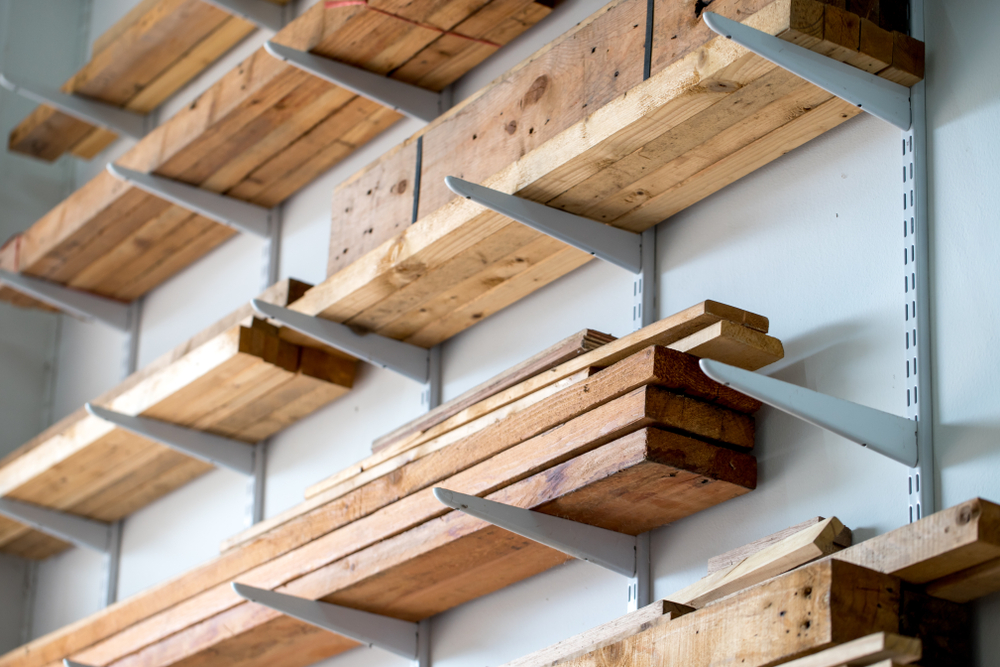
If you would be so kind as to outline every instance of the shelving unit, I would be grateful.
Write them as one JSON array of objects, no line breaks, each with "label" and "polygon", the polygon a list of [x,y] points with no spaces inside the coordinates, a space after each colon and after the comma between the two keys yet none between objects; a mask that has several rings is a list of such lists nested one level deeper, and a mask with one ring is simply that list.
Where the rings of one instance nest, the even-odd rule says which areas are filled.
[{"label": "shelving unit", "polygon": [[[255,25],[200,0],[143,0],[106,32],[95,40],[91,60],[60,88],[62,93],[133,112],[138,119],[151,113],[167,99],[254,30]],[[93,158],[117,138],[118,134],[43,103],[11,131],[8,144],[10,150],[52,162],[67,152],[84,159]],[[261,0],[284,6],[288,0]]]},{"label": "shelving unit", "polygon": [[[64,656],[88,665],[122,660],[161,665],[206,655],[249,662],[280,659],[305,665],[356,645],[353,641],[312,630],[308,626],[243,602],[229,587],[230,581],[333,601],[416,621],[563,562],[568,557],[450,511],[433,498],[431,486],[438,485],[491,497],[635,534],[750,491],[755,479],[752,413],[760,404],[709,381],[697,371],[697,357],[653,345],[659,341],[677,347],[720,320],[716,312],[766,325],[765,318],[717,304],[703,304],[564,363],[556,373],[547,372],[516,385],[521,392],[542,385],[542,398],[500,421],[481,423],[479,431],[467,428],[446,446],[427,447],[395,470],[356,481],[352,490],[327,495],[322,504],[306,502],[294,518],[259,531],[212,562],[120,604],[89,621],[32,645],[21,663],[25,667]],[[551,377],[575,375],[577,381],[545,394]],[[746,346],[748,365],[755,368],[753,346]],[[766,349],[778,342],[757,331]],[[592,375],[575,370],[605,367]]]},{"label": "shelving unit", "polygon": [[[156,128],[116,162],[116,166],[193,186],[270,210],[399,119],[400,114],[284,63],[261,48],[163,125]],[[235,234],[232,228],[103,173],[91,180],[21,235],[16,271],[119,301],[132,302]],[[400,7],[388,4],[329,6],[319,2],[282,29],[271,42],[360,67],[433,90],[442,89],[549,13],[550,7],[530,0],[495,0],[489,3],[442,8],[427,0]]]},{"label": "shelving unit", "polygon": [[[245,444],[248,456],[254,445],[345,394],[352,385],[355,361],[283,341],[273,327],[254,319],[248,305],[192,338],[93,401],[94,405],[128,415],[138,415],[224,437]],[[210,470],[213,465],[105,421],[81,408],[0,461],[0,493],[4,498],[107,523],[115,522]],[[32,559],[43,559],[68,547],[65,542],[5,516],[0,516],[0,551]],[[287,280],[271,289],[261,298],[281,304],[291,303],[309,286]]]}]

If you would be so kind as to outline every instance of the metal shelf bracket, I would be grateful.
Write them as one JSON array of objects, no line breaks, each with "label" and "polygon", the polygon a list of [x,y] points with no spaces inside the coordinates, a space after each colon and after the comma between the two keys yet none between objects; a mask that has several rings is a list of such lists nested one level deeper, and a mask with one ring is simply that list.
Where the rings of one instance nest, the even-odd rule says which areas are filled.
[{"label": "metal shelf bracket", "polygon": [[582,560],[598,565],[630,579],[628,605],[630,612],[649,603],[649,539],[647,534],[636,537],[586,524],[437,487],[433,489],[434,496],[446,506]]},{"label": "metal shelf bracket", "polygon": [[430,350],[375,334],[358,334],[346,325],[302,314],[255,298],[251,303],[254,310],[261,316],[278,322],[298,332],[378,366],[388,369],[424,384],[430,381]]},{"label": "metal shelf bracket", "polygon": [[89,665],[87,665],[73,661],[67,658],[63,658],[63,663],[64,667],[92,667]]},{"label": "metal shelf bracket", "polygon": [[71,543],[76,546],[89,549],[105,554],[109,554],[113,544],[113,525],[8,498],[0,498],[0,514],[31,527],[46,534]]},{"label": "metal shelf bracket", "polygon": [[268,209],[170,179],[143,173],[109,163],[106,168],[114,177],[157,197],[187,209],[245,233],[253,234],[264,239],[269,239],[272,211]]},{"label": "metal shelf bracket", "polygon": [[714,360],[702,359],[699,364],[704,373],[712,379],[814,425],[832,432],[912,468],[917,464],[917,423],[911,420],[845,400],[836,398],[763,375],[734,367]]},{"label": "metal shelf bracket", "polygon": [[330,59],[268,41],[263,46],[270,55],[295,67],[412,118],[428,123],[437,118],[446,108],[441,94]]},{"label": "metal shelf bracket", "polygon": [[237,595],[249,601],[266,606],[281,613],[309,624],[352,639],[372,647],[376,647],[417,662],[420,655],[418,637],[420,624],[319,601],[310,600],[233,582],[232,586]]},{"label": "metal shelf bracket", "polygon": [[444,182],[454,193],[597,257],[634,273],[640,273],[642,269],[642,234],[621,229],[535,202],[479,185],[448,175]]},{"label": "metal shelf bracket", "polygon": [[838,97],[905,131],[911,127],[910,89],[851,66],[711,12],[704,12],[702,16],[707,26],[716,33],[734,41],[754,53]]},{"label": "metal shelf bracket", "polygon": [[136,416],[130,416],[103,408],[86,402],[86,410],[94,417],[198,459],[249,476],[255,475],[254,446],[239,441],[157,420]]},{"label": "metal shelf bracket", "polygon": [[256,25],[260,28],[265,28],[277,32],[285,26],[285,7],[263,0],[202,0],[206,2]]},{"label": "metal shelf bracket", "polygon": [[0,282],[15,290],[88,322],[97,320],[123,332],[128,332],[130,328],[129,306],[124,303],[71,288],[45,280],[0,270]]},{"label": "metal shelf bracket", "polygon": [[140,115],[116,106],[81,96],[65,93],[55,88],[26,81],[0,74],[0,85],[14,93],[33,101],[53,107],[74,118],[120,135],[140,139],[146,135],[149,129],[150,121],[148,116]]}]

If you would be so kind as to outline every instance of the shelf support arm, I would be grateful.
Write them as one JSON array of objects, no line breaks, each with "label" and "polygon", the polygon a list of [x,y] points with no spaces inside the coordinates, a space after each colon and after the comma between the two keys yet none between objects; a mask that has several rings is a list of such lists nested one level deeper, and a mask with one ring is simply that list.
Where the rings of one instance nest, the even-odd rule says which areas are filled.
[{"label": "shelf support arm", "polygon": [[428,123],[436,119],[444,110],[444,102],[441,94],[417,86],[393,79],[350,65],[278,44],[268,40],[264,45],[265,50],[274,57],[295,67],[382,105],[393,109],[409,117]]},{"label": "shelf support arm", "polygon": [[268,239],[271,222],[271,210],[167,178],[139,172],[109,162],[106,169],[116,178],[157,197],[245,233]]},{"label": "shelf support arm", "polygon": [[394,618],[319,601],[311,600],[233,582],[232,586],[237,595],[249,601],[266,606],[288,616],[317,627],[355,640],[371,647],[377,647],[414,661],[418,659],[418,624]]},{"label": "shelf support arm", "polygon": [[582,560],[590,562],[630,578],[637,575],[637,538],[632,536],[578,522],[533,511],[437,487],[433,489],[434,496],[446,506]]},{"label": "shelf support arm", "polygon": [[285,18],[284,7],[264,0],[202,0],[205,2],[256,25],[260,28],[265,28],[277,32],[285,26]]},{"label": "shelf support arm", "polygon": [[85,664],[73,661],[67,658],[63,658],[63,663],[64,667],[92,667],[89,665],[85,665]]},{"label": "shelf support arm", "polygon": [[714,360],[702,359],[699,364],[704,373],[712,379],[816,426],[825,429],[910,467],[916,466],[918,460],[917,443],[917,423],[911,420],[817,392],[757,373],[744,370]]},{"label": "shelf support arm", "polygon": [[261,316],[278,322],[298,332],[373,364],[398,373],[424,384],[428,383],[430,370],[430,350],[372,333],[360,335],[345,325],[296,312],[255,298],[251,303],[254,310]]},{"label": "shelf support arm", "polygon": [[217,466],[223,467],[248,476],[254,475],[254,447],[242,442],[162,421],[136,416],[130,416],[103,408],[86,402],[86,410],[93,416],[128,431],[157,442],[177,451]]},{"label": "shelf support arm", "polygon": [[112,525],[60,511],[7,498],[0,498],[0,513],[15,521],[25,524],[45,534],[103,554],[109,553],[112,540]]},{"label": "shelf support arm", "polygon": [[712,12],[704,12],[702,16],[707,26],[716,33],[739,44],[754,53],[838,97],[905,131],[911,127],[910,89],[904,86],[809,50]]},{"label": "shelf support arm", "polygon": [[50,106],[74,118],[117,134],[137,139],[143,138],[149,130],[147,117],[110,104],[78,95],[68,94],[51,87],[0,74],[0,85],[14,93],[36,102]]},{"label": "shelf support arm", "polygon": [[45,280],[0,270],[0,282],[15,290],[88,322],[98,320],[120,331],[128,332],[130,328],[129,306],[123,303]]},{"label": "shelf support arm", "polygon": [[642,271],[642,235],[605,224],[542,204],[495,190],[448,175],[444,182],[454,193],[597,257],[634,273]]}]

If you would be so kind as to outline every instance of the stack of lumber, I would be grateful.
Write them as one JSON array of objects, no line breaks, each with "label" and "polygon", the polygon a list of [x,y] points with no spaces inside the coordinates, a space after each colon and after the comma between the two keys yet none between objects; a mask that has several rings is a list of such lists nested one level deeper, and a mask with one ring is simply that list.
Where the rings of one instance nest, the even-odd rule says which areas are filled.
[{"label": "stack of lumber", "polygon": [[[448,509],[432,496],[436,485],[635,535],[748,492],[755,484],[752,413],[760,404],[710,380],[699,371],[696,357],[657,345],[705,327],[713,316],[692,311],[593,350],[551,371],[553,382],[576,361],[580,370],[602,368],[527,407],[374,479],[367,480],[319,505],[300,507],[297,515],[247,540],[205,565],[0,658],[0,666],[42,667],[67,656],[82,663],[157,666],[188,664],[307,665],[357,645],[352,641],[321,631],[243,600],[228,585],[233,581],[414,620],[428,617],[566,561],[568,557]],[[777,342],[757,332],[768,348]],[[752,364],[754,345],[744,344]],[[744,312],[748,320],[764,319]]]},{"label": "stack of lumber", "polygon": [[586,329],[561,341],[513,367],[429,411],[425,414],[375,440],[372,448],[374,452],[435,426],[468,408],[508,388],[560,365],[590,351],[615,340],[613,336],[592,330]]},{"label": "stack of lumber", "polygon": [[818,517],[709,560],[709,576],[642,609],[514,661],[503,667],[599,667],[611,663],[638,666],[666,664],[702,665],[723,664],[800,667],[843,667],[847,665],[893,665],[955,666],[972,664],[970,609],[960,604],[1000,590],[1000,506],[980,499],[974,499],[888,533],[851,546],[851,533],[835,518]]},{"label": "stack of lumber", "polygon": [[[254,25],[199,0],[143,0],[93,43],[91,60],[61,87],[64,93],[80,95],[141,114],[149,113],[254,30]],[[11,131],[8,144],[10,150],[52,162],[68,151],[78,157],[90,159],[116,139],[117,135],[75,118],[46,105],[41,105]],[[276,4],[286,4],[288,0],[267,0]]]},{"label": "stack of lumber", "polygon": [[[454,195],[444,186],[444,176],[454,176],[632,231],[645,230],[856,115],[861,111],[716,35],[697,18],[706,3],[699,0],[617,0],[443,116],[335,191],[328,277],[297,306],[305,312],[426,347],[433,346],[585,263],[593,257]],[[912,85],[923,76],[923,44],[844,9],[844,2],[826,4],[813,0],[714,0],[710,10],[897,82]],[[906,8],[905,0],[882,0],[879,5],[888,25],[892,8]],[[649,6],[655,19],[652,43],[643,44]],[[651,76],[643,81],[644,54],[651,60]],[[420,164],[419,188],[409,187]]]},{"label": "stack of lumber", "polygon": [[[397,113],[277,60],[260,48],[165,124],[158,127],[116,162],[122,167],[169,178],[266,207],[276,206],[400,118]],[[132,187],[103,171],[23,233],[18,271],[128,302],[152,289],[236,233],[229,228]],[[550,8],[532,0],[497,0],[451,3],[423,0],[405,3],[392,0],[373,0],[368,3],[316,3],[272,38],[276,43],[342,61],[434,90],[443,88],[549,13]]]},{"label": "stack of lumber", "polygon": [[[311,348],[304,348],[282,340],[274,327],[253,318],[248,306],[227,317],[93,401],[97,405],[129,415],[139,415],[178,424],[252,444],[270,436],[346,393],[353,382],[355,362]],[[2,496],[107,522],[118,520],[210,470],[212,466],[93,417],[81,408],[0,461],[0,492]],[[0,517],[0,551],[30,558],[41,559],[65,549],[68,545],[14,521]],[[287,280],[269,289],[261,298],[286,305],[309,286]]]}]

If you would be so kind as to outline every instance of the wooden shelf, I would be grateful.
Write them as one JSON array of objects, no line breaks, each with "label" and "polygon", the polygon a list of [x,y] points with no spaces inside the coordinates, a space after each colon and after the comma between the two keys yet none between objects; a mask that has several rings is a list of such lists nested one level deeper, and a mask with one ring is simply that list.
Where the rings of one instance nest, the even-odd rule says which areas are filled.
[{"label": "wooden shelf", "polygon": [[[266,207],[276,206],[400,118],[399,114],[287,65],[259,49],[192,103],[146,137],[116,162],[123,167],[170,178]],[[17,271],[128,302],[152,289],[233,235],[229,228],[138,190],[102,172],[28,229],[21,237]],[[442,89],[552,11],[548,6],[529,0],[493,0],[489,2],[443,4],[430,0],[406,3],[374,0],[369,4],[326,8],[326,3],[317,3],[273,37],[276,43],[326,56],[434,90]]]},{"label": "wooden shelf", "polygon": [[[255,29],[255,25],[199,0],[144,0],[94,42],[92,59],[62,87],[62,91],[96,100],[142,114],[152,111]],[[41,105],[11,131],[8,145],[10,150],[52,162],[67,152],[84,159],[91,159],[117,138],[116,134],[84,122],[46,105]],[[279,4],[286,4],[288,0],[267,0]]]},{"label": "wooden shelf", "polygon": [[[442,180],[449,174],[635,232],[651,227],[860,113],[858,109],[718,36],[697,20],[687,3],[659,0],[655,6],[656,27],[651,51],[652,75],[643,81],[644,29],[648,4],[642,0],[618,0],[434,122],[335,191],[329,277],[295,306],[300,311],[426,347],[436,345],[591,260],[591,256],[452,194]],[[923,44],[836,7],[811,0],[754,2],[754,15],[724,3],[712,8],[771,34],[907,85],[923,76]],[[419,192],[410,188],[420,148]]]},{"label": "wooden shelf", "polygon": [[[222,320],[93,401],[97,405],[130,415],[141,415],[252,443],[270,436],[348,392],[353,380],[355,361],[310,348],[303,348],[281,339],[276,328],[254,319],[248,306]],[[0,461],[0,495],[107,522],[118,520],[210,470],[212,466],[104,422],[79,409]],[[11,520],[0,517],[0,551],[38,560],[63,550],[69,545]],[[286,280],[266,291],[262,298],[281,305],[293,301],[308,285]]]},{"label": "wooden shelf", "polygon": [[[552,567],[568,557],[447,509],[434,498],[431,487],[442,486],[636,535],[750,491],[756,483],[753,413],[761,404],[708,379],[698,370],[697,357],[656,345],[657,341],[674,344],[719,322],[718,312],[765,327],[767,319],[717,304],[704,304],[563,363],[557,376],[578,367],[574,380],[507,413],[507,418],[466,429],[444,447],[410,450],[410,461],[317,504],[303,503],[289,520],[267,526],[211,562],[25,647],[19,655],[0,659],[0,665],[42,666],[65,655],[86,664],[168,665],[209,659],[226,663],[307,665],[357,645],[353,641],[316,630],[239,599],[229,586],[230,580],[410,619],[424,618]],[[529,389],[552,374],[547,371],[498,393]],[[755,329],[757,344],[771,350],[778,342]]]}]

